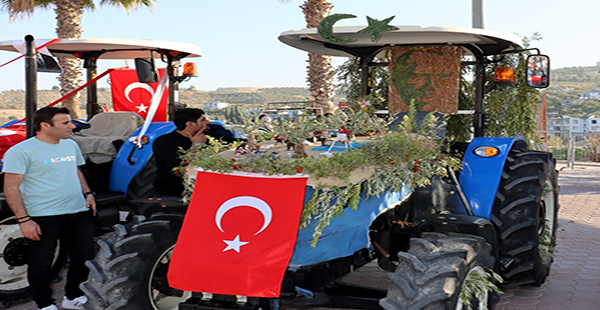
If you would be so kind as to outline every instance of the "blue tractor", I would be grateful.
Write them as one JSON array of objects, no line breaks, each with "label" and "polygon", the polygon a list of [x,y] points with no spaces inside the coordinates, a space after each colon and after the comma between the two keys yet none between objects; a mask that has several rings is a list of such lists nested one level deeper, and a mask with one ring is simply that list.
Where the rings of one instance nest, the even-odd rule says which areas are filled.
[{"label": "blue tractor", "polygon": [[[314,226],[300,230],[294,253],[283,281],[279,300],[183,291],[170,287],[166,276],[172,252],[185,216],[184,212],[170,210],[168,202],[157,204],[172,212],[148,213],[138,210],[130,222],[113,225],[113,230],[98,242],[99,250],[95,258],[86,264],[91,270],[89,279],[81,285],[89,300],[85,309],[165,310],[170,309],[266,309],[314,307],[335,300],[335,306],[371,309],[463,309],[465,291],[472,276],[485,277],[492,271],[509,283],[541,285],[548,274],[552,258],[552,244],[557,226],[558,198],[557,172],[552,154],[531,150],[523,138],[484,138],[484,117],[485,67],[491,56],[523,51],[521,40],[513,35],[476,29],[401,26],[399,30],[384,32],[374,43],[366,33],[357,33],[358,27],[336,27],[332,35],[355,39],[351,42],[335,43],[321,36],[315,28],[284,32],[278,38],[284,43],[308,52],[326,55],[358,57],[361,63],[363,95],[368,95],[370,70],[377,55],[393,46],[410,47],[451,46],[466,51],[474,60],[462,64],[474,67],[475,109],[473,113],[474,137],[470,143],[454,146],[463,154],[463,168],[457,176],[450,170],[446,179],[433,179],[431,186],[413,189],[408,187],[367,200],[362,195],[356,211],[348,208],[327,227],[315,248],[310,246]],[[148,183],[146,173],[151,176],[151,143],[155,137],[171,130],[168,123],[152,124],[144,136],[134,133],[121,147],[113,162],[110,178],[111,190],[134,197],[133,188],[141,194]],[[340,286],[336,279],[374,260],[388,273],[392,284],[386,292]],[[547,87],[549,79],[548,57],[534,54],[527,61],[541,71],[529,73],[528,85],[535,87]],[[468,302],[476,309],[493,308],[495,294],[485,290]],[[117,206],[117,211],[126,211],[117,203],[119,199],[106,205]],[[315,193],[306,188],[306,200]],[[107,212],[107,220],[119,213]]]},{"label": "blue tractor", "polygon": [[[149,218],[137,217],[128,225],[116,225],[114,234],[99,242],[100,250],[96,258],[88,263],[91,270],[90,278],[82,286],[89,299],[86,309],[155,309],[267,309],[312,307],[336,300],[328,306],[376,309],[462,309],[468,303],[474,309],[493,308],[495,293],[486,289],[466,302],[463,292],[469,290],[469,279],[485,277],[493,271],[508,283],[541,285],[549,272],[557,223],[558,199],[557,171],[551,154],[530,149],[524,138],[484,138],[484,112],[485,66],[490,63],[490,57],[523,51],[521,40],[514,35],[477,29],[401,26],[399,30],[385,32],[373,42],[367,33],[358,33],[358,27],[337,27],[330,35],[348,38],[347,42],[332,42],[315,28],[283,32],[278,39],[284,43],[305,51],[325,55],[358,57],[361,65],[363,95],[368,95],[370,71],[376,56],[392,47],[452,47],[469,54],[472,60],[461,64],[474,67],[475,109],[472,113],[474,137],[471,142],[454,146],[463,156],[463,168],[457,176],[450,170],[447,178],[434,179],[430,186],[412,189],[405,186],[398,192],[392,192],[367,200],[362,195],[356,211],[348,208],[324,230],[315,249],[309,245],[314,227],[300,229],[293,256],[283,280],[280,299],[271,299],[215,295],[205,292],[186,292],[169,287],[166,275],[171,255],[185,215],[173,213],[152,214]],[[391,284],[386,292],[340,286],[336,279],[374,260],[389,273]],[[536,54],[528,57],[528,66],[542,70],[529,70],[527,85],[542,88],[548,86],[549,76],[548,56]],[[306,200],[315,193],[306,188]]]}]

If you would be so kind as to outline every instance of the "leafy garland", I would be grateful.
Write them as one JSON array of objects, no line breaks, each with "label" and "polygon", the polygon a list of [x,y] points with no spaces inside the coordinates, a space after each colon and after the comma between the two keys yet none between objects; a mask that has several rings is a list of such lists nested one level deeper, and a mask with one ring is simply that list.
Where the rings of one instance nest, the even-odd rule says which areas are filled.
[{"label": "leafy garland", "polygon": [[[431,115],[425,118],[421,126],[416,125],[414,116],[416,112],[413,108],[398,127],[398,132],[380,132],[372,142],[349,151],[326,154],[328,156],[290,158],[286,156],[244,156],[240,158],[228,158],[217,155],[224,150],[235,149],[239,144],[227,145],[210,137],[208,145],[196,144],[181,155],[183,166],[176,168],[183,176],[187,166],[198,167],[220,173],[230,173],[234,171],[261,173],[267,175],[293,175],[299,173],[307,174],[316,179],[333,177],[343,182],[344,186],[316,186],[315,193],[303,208],[300,228],[307,228],[315,220],[312,245],[315,246],[324,229],[329,225],[333,217],[341,215],[346,206],[357,209],[361,193],[365,193],[366,199],[380,195],[387,191],[400,191],[404,185],[415,187],[428,185],[434,175],[442,176],[446,174],[446,166],[458,170],[461,160],[443,153],[444,146],[440,139],[430,138],[435,131],[434,121]],[[354,129],[359,129],[353,133],[372,132],[381,125],[380,121],[365,114],[359,114],[334,116],[326,121],[330,124],[347,124]],[[307,123],[319,124],[319,120],[297,119],[296,122],[282,121],[274,126],[276,130],[287,128],[282,134],[290,136],[289,128],[295,127],[299,130],[293,135],[295,142],[305,140],[304,134],[314,130]],[[367,169],[373,172],[371,177],[363,182],[356,184],[351,184],[350,175],[358,169]],[[189,200],[193,186],[193,181],[187,178],[184,196]]]}]

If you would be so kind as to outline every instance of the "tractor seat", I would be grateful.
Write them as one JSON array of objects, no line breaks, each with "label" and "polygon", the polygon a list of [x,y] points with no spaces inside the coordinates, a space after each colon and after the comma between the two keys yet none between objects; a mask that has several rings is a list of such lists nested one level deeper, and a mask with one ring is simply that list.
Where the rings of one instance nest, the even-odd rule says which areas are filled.
[{"label": "tractor seat", "polygon": [[96,164],[106,163],[112,161],[115,157],[118,151],[113,141],[124,141],[136,130],[143,124],[143,120],[136,112],[104,112],[96,115],[89,120],[90,128],[80,130],[79,132],[73,134],[72,138],[77,142],[85,158]]}]

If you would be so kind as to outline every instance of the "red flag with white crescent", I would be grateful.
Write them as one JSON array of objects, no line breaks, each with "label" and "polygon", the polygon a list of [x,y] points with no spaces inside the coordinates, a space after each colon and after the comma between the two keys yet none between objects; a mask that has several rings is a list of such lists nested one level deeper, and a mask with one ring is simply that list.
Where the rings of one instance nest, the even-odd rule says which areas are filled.
[{"label": "red flag with white crescent", "polygon": [[206,292],[216,294],[239,295],[257,297],[279,297],[284,275],[294,250],[303,205],[305,188],[307,180],[307,176],[247,176],[206,172],[198,172],[193,193],[180,234],[172,255],[168,273],[168,280],[171,287],[187,291]]},{"label": "red flag with white crescent", "polygon": [[[139,82],[135,69],[120,69],[110,72],[111,88],[114,111],[132,111],[138,113],[141,117],[145,119],[150,109],[150,105],[159,83],[143,83]],[[157,111],[152,122],[167,121],[167,112],[168,88],[165,88]],[[159,69],[159,79],[165,73],[165,69]]]}]

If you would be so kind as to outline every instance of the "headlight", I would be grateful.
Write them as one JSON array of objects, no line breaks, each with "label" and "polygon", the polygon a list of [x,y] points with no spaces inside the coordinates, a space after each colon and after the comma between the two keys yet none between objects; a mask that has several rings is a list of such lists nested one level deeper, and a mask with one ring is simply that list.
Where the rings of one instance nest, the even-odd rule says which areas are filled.
[{"label": "headlight", "polygon": [[491,146],[481,146],[474,149],[474,153],[478,156],[483,157],[492,157],[496,156],[500,154],[500,150],[498,148]]}]

